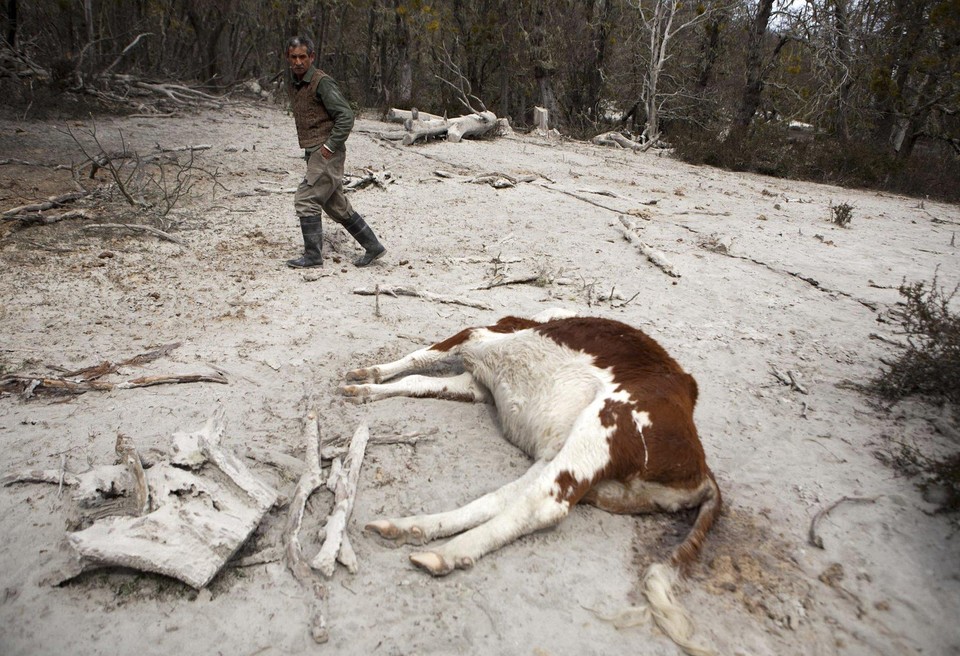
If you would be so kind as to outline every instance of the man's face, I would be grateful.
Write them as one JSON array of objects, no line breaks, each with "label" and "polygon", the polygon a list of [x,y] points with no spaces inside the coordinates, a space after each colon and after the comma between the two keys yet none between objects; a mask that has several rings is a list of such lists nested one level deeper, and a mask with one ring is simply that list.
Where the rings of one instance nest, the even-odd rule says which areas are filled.
[{"label": "man's face", "polygon": [[302,77],[307,71],[312,64],[315,58],[314,54],[308,54],[306,46],[290,47],[287,52],[287,60],[293,74],[298,77]]}]

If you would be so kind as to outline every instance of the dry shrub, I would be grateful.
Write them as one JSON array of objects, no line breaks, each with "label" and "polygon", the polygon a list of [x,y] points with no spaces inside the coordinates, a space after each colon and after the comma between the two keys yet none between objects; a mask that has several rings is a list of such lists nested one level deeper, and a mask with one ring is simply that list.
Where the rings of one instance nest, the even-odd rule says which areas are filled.
[{"label": "dry shrub", "polygon": [[[936,274],[929,286],[922,282],[901,285],[899,290],[905,301],[898,314],[907,343],[906,348],[895,361],[888,363],[871,385],[873,390],[889,401],[896,401],[917,394],[925,399],[952,404],[953,421],[960,422],[960,315],[951,311],[950,305],[960,289],[960,284],[948,293],[938,285]],[[921,479],[919,486],[928,500],[936,504],[941,512],[960,512],[960,453],[941,458],[931,458],[924,453],[927,449],[920,445],[912,446],[901,444],[899,450],[882,459],[899,471]]]},{"label": "dry shrub", "polygon": [[952,311],[950,306],[960,287],[948,293],[939,285],[935,274],[929,286],[925,282],[903,283],[899,289],[905,305],[896,311],[908,343],[902,354],[885,368],[875,382],[875,390],[885,398],[894,401],[912,395],[920,395],[933,400],[950,402],[954,408],[955,415],[960,415],[960,316]]},{"label": "dry shrub", "polygon": [[853,214],[853,206],[847,203],[842,203],[831,208],[832,216],[832,222],[841,227],[847,227],[851,222]]}]

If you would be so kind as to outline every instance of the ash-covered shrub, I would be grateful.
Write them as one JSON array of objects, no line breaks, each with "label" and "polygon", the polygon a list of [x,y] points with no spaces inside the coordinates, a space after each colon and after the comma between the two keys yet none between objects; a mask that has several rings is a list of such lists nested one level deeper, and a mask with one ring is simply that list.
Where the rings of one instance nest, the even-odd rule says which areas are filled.
[{"label": "ash-covered shrub", "polygon": [[907,346],[897,359],[887,364],[874,384],[875,390],[886,399],[894,401],[913,395],[919,395],[938,402],[952,403],[956,419],[960,419],[960,315],[952,305],[960,286],[948,293],[938,285],[936,274],[931,283],[917,282],[910,284],[904,282],[899,289],[905,305],[896,311]]}]

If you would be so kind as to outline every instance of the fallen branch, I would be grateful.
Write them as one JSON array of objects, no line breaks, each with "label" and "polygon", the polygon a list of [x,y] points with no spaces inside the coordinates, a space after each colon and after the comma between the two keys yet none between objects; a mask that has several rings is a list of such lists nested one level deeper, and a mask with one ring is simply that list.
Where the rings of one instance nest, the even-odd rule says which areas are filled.
[{"label": "fallen branch", "polygon": [[445,120],[446,117],[418,111],[415,107],[410,110],[404,110],[396,108],[392,108],[386,113],[386,121],[403,123],[409,120]]},{"label": "fallen branch", "polygon": [[306,504],[311,494],[324,483],[320,464],[320,442],[318,418],[313,411],[307,415],[305,431],[306,445],[306,467],[297,485],[283,533],[283,541],[288,569],[311,596],[309,603],[312,615],[310,629],[313,640],[318,643],[325,643],[329,638],[329,633],[326,627],[323,612],[323,602],[326,596],[326,588],[323,582],[310,567],[303,555],[299,536]]},{"label": "fallen branch", "polygon": [[508,174],[496,172],[491,172],[475,176],[466,180],[467,183],[482,184],[489,184],[495,188],[506,188],[513,187],[520,183],[527,182],[532,182],[538,178],[533,175],[528,175],[517,177],[512,176]]},{"label": "fallen branch", "polygon": [[220,374],[191,374],[187,375],[168,375],[140,377],[117,383],[95,381],[73,381],[58,377],[47,378],[13,375],[0,379],[0,392],[23,394],[28,398],[36,392],[80,394],[90,391],[106,391],[147,387],[166,384],[205,382],[228,384],[227,378]]},{"label": "fallen branch", "polygon": [[111,223],[107,224],[95,224],[83,227],[83,230],[106,229],[124,229],[134,231],[145,232],[156,236],[164,240],[172,242],[183,247],[187,247],[187,244],[178,238],[171,235],[159,229],[148,226],[132,224],[116,224]]},{"label": "fallen branch", "polygon": [[[615,213],[619,215],[638,216],[638,210],[634,209],[626,210],[622,210],[603,204],[572,191],[560,187],[543,184],[541,186],[546,189],[564,194],[595,206]],[[658,200],[654,199],[647,201],[631,201],[638,202],[643,205],[656,205]],[[620,195],[620,198],[631,200],[624,197]]]},{"label": "fallen branch", "polygon": [[[335,507],[327,518],[324,530],[325,538],[320,550],[311,563],[311,566],[329,578],[333,573],[337,556],[340,552],[345,534],[346,525],[353,508],[363,458],[369,438],[369,431],[366,424],[361,424],[354,433],[347,456],[335,478],[331,475],[330,480],[335,492]],[[351,566],[356,567],[355,562]]]},{"label": "fallen branch", "polygon": [[493,281],[476,287],[477,290],[488,290],[496,287],[525,284],[536,284],[544,279],[542,275],[535,275],[518,278],[506,279],[502,277],[499,277]]},{"label": "fallen branch", "polygon": [[803,394],[808,394],[808,392],[804,386],[800,384],[795,373],[791,371],[783,372],[773,367],[770,372],[783,384]]},{"label": "fallen branch", "polygon": [[827,507],[819,511],[814,517],[809,528],[808,537],[808,541],[810,545],[821,549],[825,548],[822,538],[817,531],[819,522],[838,506],[844,502],[873,503],[879,498],[877,497],[866,498],[862,497],[842,497]]},{"label": "fallen branch", "polygon": [[369,169],[362,169],[365,174],[361,176],[348,174],[344,176],[344,190],[351,190],[361,189],[372,184],[384,190],[388,184],[394,183],[392,173],[388,171],[375,172]]},{"label": "fallen branch", "polygon": [[208,150],[212,148],[212,145],[206,144],[194,145],[170,148],[166,148],[157,143],[156,145],[157,149],[164,153],[181,152],[190,152]]},{"label": "fallen branch", "polygon": [[681,274],[675,270],[673,266],[661,252],[650,247],[637,236],[635,224],[624,216],[620,216],[620,221],[624,226],[622,233],[625,239],[636,246],[647,259],[665,273],[671,277],[680,278]]},{"label": "fallen branch", "polygon": [[605,146],[615,146],[621,148],[626,148],[635,151],[646,151],[649,147],[627,138],[618,132],[613,131],[602,133],[596,136],[591,139],[592,143]]},{"label": "fallen branch", "polygon": [[[416,446],[421,440],[430,439],[439,432],[439,428],[435,427],[425,431],[414,431],[398,435],[390,436],[379,436],[371,437],[368,442],[367,449],[374,446],[393,445],[401,445]],[[341,443],[328,445],[321,450],[321,459],[326,460],[335,461],[343,457],[348,453],[348,447]]]},{"label": "fallen branch", "polygon": [[383,294],[396,297],[399,296],[407,296],[421,298],[425,300],[447,304],[453,304],[476,308],[477,309],[490,310],[494,309],[489,304],[481,302],[473,301],[447,296],[443,296],[429,292],[406,287],[379,287],[377,291],[365,288],[360,288],[352,290],[354,294],[367,296],[379,294]]},{"label": "fallen branch", "polygon": [[3,221],[18,221],[23,225],[48,225],[70,219],[87,219],[91,218],[91,214],[85,210],[73,210],[59,214],[46,215],[41,212],[37,212],[28,214],[21,214],[3,217]]},{"label": "fallen branch", "polygon": [[19,214],[31,212],[37,212],[62,206],[67,203],[72,202],[89,195],[89,192],[72,192],[56,196],[49,197],[46,201],[24,205],[12,208],[3,212],[3,217],[13,217]]}]

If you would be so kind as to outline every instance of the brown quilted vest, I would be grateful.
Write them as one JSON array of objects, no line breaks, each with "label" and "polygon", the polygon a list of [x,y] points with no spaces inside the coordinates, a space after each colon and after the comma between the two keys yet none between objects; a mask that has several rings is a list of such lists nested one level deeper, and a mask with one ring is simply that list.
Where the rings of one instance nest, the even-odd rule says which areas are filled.
[{"label": "brown quilted vest", "polygon": [[299,143],[300,147],[306,149],[318,147],[324,143],[330,136],[334,123],[322,102],[317,97],[316,93],[319,82],[327,74],[316,68],[310,82],[297,88],[293,83],[292,78],[288,85],[288,92],[295,120]]}]

